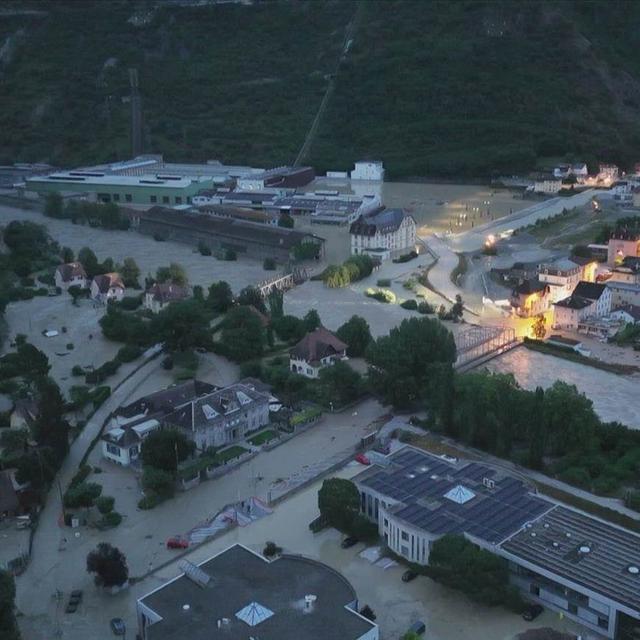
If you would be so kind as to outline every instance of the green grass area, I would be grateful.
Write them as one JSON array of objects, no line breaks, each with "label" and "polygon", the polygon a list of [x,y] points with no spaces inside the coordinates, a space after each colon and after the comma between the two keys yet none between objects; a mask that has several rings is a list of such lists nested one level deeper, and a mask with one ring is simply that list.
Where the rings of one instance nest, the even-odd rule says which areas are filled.
[{"label": "green grass area", "polygon": [[268,429],[248,439],[248,442],[254,446],[259,446],[268,442],[276,438],[277,434],[274,430]]},{"label": "green grass area", "polygon": [[200,161],[214,157],[230,163],[274,165],[292,162],[303,142],[340,57],[348,25],[360,7],[352,44],[336,78],[336,86],[308,159],[319,169],[350,169],[352,162],[366,156],[383,158],[390,178],[423,175],[467,177],[533,168],[543,158],[613,161],[625,166],[637,160],[640,126],[637,118],[640,57],[628,54],[639,47],[640,4],[612,0],[603,12],[598,4],[577,1],[431,0],[286,1],[240,5],[175,6],[147,4],[151,19],[138,27],[128,21],[140,6],[124,0],[100,1],[43,0],[36,5],[44,15],[4,17],[0,29],[0,44],[23,28],[11,61],[4,65],[0,83],[0,162],[48,161],[64,167],[129,157],[129,68],[137,68],[144,120],[144,150],[178,161]]},{"label": "green grass area", "polygon": [[217,453],[214,458],[215,462],[219,464],[224,464],[230,460],[234,459],[247,452],[248,450],[243,447],[235,445]]}]

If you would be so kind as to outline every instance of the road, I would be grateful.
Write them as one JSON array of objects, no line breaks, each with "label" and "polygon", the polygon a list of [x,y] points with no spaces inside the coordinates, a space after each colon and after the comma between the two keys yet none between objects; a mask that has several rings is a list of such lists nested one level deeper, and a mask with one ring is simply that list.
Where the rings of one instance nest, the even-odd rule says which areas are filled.
[{"label": "road", "polygon": [[[68,625],[63,637],[84,639],[91,636],[92,615],[102,616],[104,607],[112,617],[119,614],[118,608],[126,595],[117,596],[105,603],[105,596],[93,587],[91,577],[85,571],[86,554],[100,542],[110,542],[126,554],[131,576],[144,575],[176,554],[165,547],[166,539],[172,535],[184,534],[231,503],[253,496],[266,497],[271,489],[287,483],[291,485],[302,476],[310,476],[320,461],[329,460],[354,448],[369,430],[369,424],[386,412],[377,401],[370,399],[343,413],[326,415],[320,423],[271,451],[259,453],[257,457],[218,479],[205,482],[150,511],[138,511],[136,505],[141,496],[136,478],[132,472],[100,459],[98,447],[94,451],[89,460],[92,466],[99,462],[103,472],[90,478],[103,485],[105,494],[115,496],[117,508],[125,517],[121,525],[114,529],[102,532],[86,527],[81,527],[76,538],[72,529],[62,529],[59,524],[60,500],[53,494],[49,497],[34,543],[31,567],[17,580],[17,605],[25,617],[23,626],[40,634],[26,637],[51,637],[61,625]],[[64,616],[51,596],[58,589],[67,594],[76,587],[86,590],[82,615]],[[66,483],[70,479],[81,456],[73,454],[61,475]],[[65,551],[58,551],[58,544],[63,536],[69,540]],[[117,405],[127,400],[126,389],[119,396]],[[33,593],[38,593],[41,597],[33,599]]]}]

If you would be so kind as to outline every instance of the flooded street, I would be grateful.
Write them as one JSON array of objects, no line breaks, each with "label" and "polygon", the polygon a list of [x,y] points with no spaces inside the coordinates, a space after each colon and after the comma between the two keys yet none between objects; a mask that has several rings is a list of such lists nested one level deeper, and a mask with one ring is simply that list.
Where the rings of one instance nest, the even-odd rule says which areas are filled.
[{"label": "flooded street", "polygon": [[538,386],[545,388],[550,386],[555,380],[559,379],[575,386],[592,400],[595,410],[602,420],[607,421],[617,420],[633,429],[640,429],[640,376],[621,376],[552,356],[546,355],[520,347],[487,363],[486,368],[492,371],[502,373],[513,373],[521,386],[527,389],[534,389]]},{"label": "flooded street", "polygon": [[390,208],[403,207],[413,213],[421,233],[448,231],[459,232],[515,212],[530,206],[534,201],[514,197],[514,192],[485,185],[444,184],[430,183],[386,182],[382,183],[339,179],[318,178],[304,189],[308,190],[333,190],[345,193],[362,195],[373,194],[380,196],[383,204]]}]

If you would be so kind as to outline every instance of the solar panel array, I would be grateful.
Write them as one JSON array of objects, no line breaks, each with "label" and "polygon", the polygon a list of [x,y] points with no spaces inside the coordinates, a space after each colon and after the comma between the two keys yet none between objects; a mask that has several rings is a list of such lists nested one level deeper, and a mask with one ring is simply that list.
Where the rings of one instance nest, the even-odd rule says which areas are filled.
[{"label": "solar panel array", "polygon": [[[551,508],[551,504],[531,494],[529,487],[516,478],[499,474],[494,470],[478,463],[452,464],[434,456],[411,448],[405,448],[391,457],[391,465],[362,480],[362,484],[383,495],[403,503],[394,513],[396,517],[433,534],[460,533],[465,532],[493,544],[497,544],[523,527],[525,523],[534,520]],[[465,487],[477,495],[463,505],[443,497],[449,490],[458,485]],[[495,482],[493,490],[483,485],[483,478],[491,478]]]}]

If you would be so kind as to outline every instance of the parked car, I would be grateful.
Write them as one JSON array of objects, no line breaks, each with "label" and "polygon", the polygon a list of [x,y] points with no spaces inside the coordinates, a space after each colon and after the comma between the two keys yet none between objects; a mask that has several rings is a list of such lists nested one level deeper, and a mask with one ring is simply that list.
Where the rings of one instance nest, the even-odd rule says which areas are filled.
[{"label": "parked car", "polygon": [[370,465],[371,463],[368,457],[363,453],[360,453],[355,456],[355,460],[361,464],[366,465]]},{"label": "parked car", "polygon": [[188,540],[176,536],[168,539],[166,545],[167,549],[184,549],[188,548],[189,544]]},{"label": "parked car", "polygon": [[344,549],[350,548],[358,543],[358,539],[350,536],[350,537],[345,538],[341,543],[341,547]]},{"label": "parked car", "polygon": [[124,622],[121,618],[113,618],[110,622],[110,626],[112,631],[114,635],[121,636],[125,635],[126,631],[126,626]]},{"label": "parked car", "polygon": [[402,581],[405,582],[409,582],[415,579],[418,575],[415,571],[409,570],[408,570],[403,573],[402,577]]},{"label": "parked car", "polygon": [[418,635],[425,633],[426,629],[425,623],[421,620],[417,620],[410,626],[408,631],[414,633]]},{"label": "parked car", "polygon": [[536,604],[531,604],[526,608],[522,614],[523,619],[527,621],[531,621],[537,618],[544,610],[542,605]]}]

